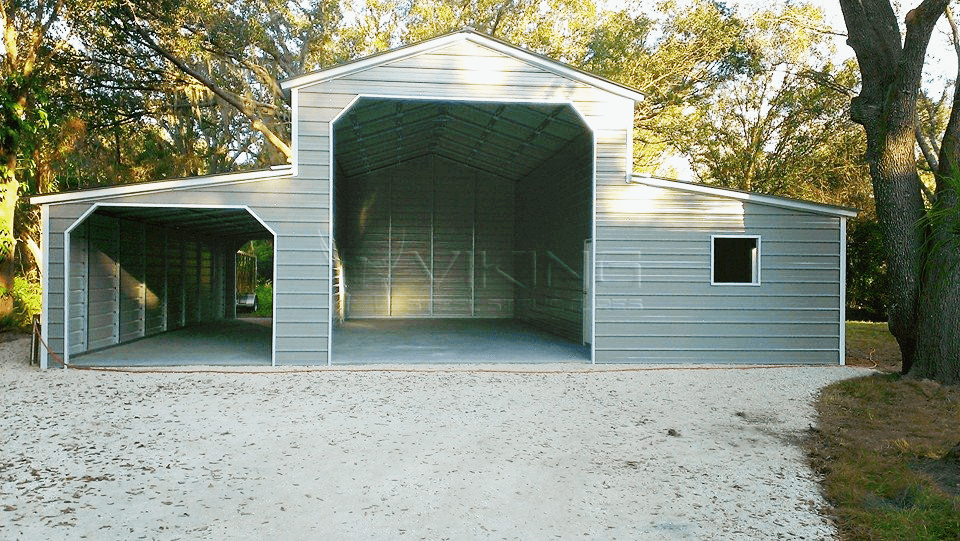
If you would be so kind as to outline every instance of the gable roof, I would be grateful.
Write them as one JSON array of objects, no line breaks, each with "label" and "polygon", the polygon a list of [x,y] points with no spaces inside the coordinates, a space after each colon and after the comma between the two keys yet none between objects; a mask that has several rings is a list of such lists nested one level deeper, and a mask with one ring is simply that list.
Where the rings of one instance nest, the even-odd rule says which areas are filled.
[{"label": "gable roof", "polygon": [[678,190],[714,196],[729,198],[777,207],[847,218],[857,217],[859,211],[853,208],[817,203],[803,200],[777,196],[765,195],[749,192],[695,183],[659,178],[635,172],[630,178],[631,183]]},{"label": "gable roof", "polygon": [[375,54],[331,68],[306,74],[283,81],[280,86],[284,89],[295,89],[314,84],[335,79],[386,64],[443,48],[462,42],[470,42],[496,51],[560,76],[584,83],[628,99],[639,102],[645,99],[643,94],[637,90],[557,61],[550,58],[521,48],[468,27],[461,30],[424,41]]}]

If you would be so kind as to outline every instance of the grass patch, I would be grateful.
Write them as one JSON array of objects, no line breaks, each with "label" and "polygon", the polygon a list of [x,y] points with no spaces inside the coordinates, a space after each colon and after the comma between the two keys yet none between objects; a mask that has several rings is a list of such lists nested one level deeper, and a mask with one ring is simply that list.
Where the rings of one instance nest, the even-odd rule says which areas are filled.
[{"label": "grass patch", "polygon": [[259,285],[256,289],[255,293],[257,297],[258,305],[258,310],[252,314],[258,317],[272,317],[273,313],[272,305],[273,303],[273,294],[272,283],[268,281],[266,283]]},{"label": "grass patch", "polygon": [[944,457],[960,440],[960,386],[943,386],[933,382],[903,378],[896,374],[878,374],[841,382],[824,388],[817,403],[819,425],[807,444],[813,468],[823,475],[825,494],[832,507],[829,511],[837,520],[841,538],[852,540],[925,540],[960,539],[960,461]]},{"label": "grass patch", "polygon": [[846,326],[846,361],[848,365],[875,368],[882,371],[899,373],[902,365],[900,353],[898,344],[889,331],[886,323],[847,321]]}]

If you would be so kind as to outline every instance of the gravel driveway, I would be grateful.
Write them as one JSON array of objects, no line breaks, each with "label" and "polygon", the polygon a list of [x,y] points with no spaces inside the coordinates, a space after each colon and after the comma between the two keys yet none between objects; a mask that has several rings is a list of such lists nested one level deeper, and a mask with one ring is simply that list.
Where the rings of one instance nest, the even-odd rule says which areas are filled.
[{"label": "gravel driveway", "polygon": [[577,365],[440,367],[256,372],[144,373],[52,370],[42,373],[25,366],[26,340],[0,345],[0,539],[296,539],[830,539],[835,531],[817,511],[824,503],[797,443],[812,421],[811,399],[822,386],[866,371],[839,367],[725,368],[658,368]]}]

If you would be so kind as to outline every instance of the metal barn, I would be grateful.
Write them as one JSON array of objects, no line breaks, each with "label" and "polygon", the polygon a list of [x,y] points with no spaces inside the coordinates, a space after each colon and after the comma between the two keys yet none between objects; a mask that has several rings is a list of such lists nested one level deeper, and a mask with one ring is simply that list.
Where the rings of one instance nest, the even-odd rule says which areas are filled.
[{"label": "metal barn", "polygon": [[[845,222],[854,210],[648,177],[632,173],[632,120],[638,92],[468,30],[286,81],[293,105],[293,164],[266,171],[174,180],[33,197],[42,210],[45,254],[43,336],[68,364],[110,359],[123,364],[128,346],[153,351],[152,362],[233,362],[241,364],[301,365],[391,361],[466,362],[539,359],[601,362],[844,363]],[[234,260],[238,246],[251,239],[274,240],[273,317],[256,331],[236,325]],[[207,332],[217,335],[221,345],[185,356],[172,339]],[[259,354],[222,353],[237,344]]]}]

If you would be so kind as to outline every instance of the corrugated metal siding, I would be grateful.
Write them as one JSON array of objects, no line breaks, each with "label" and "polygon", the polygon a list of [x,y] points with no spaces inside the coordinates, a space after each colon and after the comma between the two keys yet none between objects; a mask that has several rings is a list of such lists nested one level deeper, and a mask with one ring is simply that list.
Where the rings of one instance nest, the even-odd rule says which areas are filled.
[{"label": "corrugated metal siding", "polygon": [[[839,218],[648,186],[610,185],[598,193],[597,292],[597,362],[687,362],[838,363],[840,298]],[[710,285],[710,254],[711,234],[743,233],[761,236],[761,282],[760,286]]]},{"label": "corrugated metal siding", "polygon": [[339,179],[338,242],[344,262],[348,317],[467,317],[508,318],[513,316],[512,285],[507,277],[512,273],[511,253],[513,241],[513,184],[439,159],[429,158],[420,161],[386,169],[380,173]]},{"label": "corrugated metal siding", "polygon": [[78,353],[87,350],[88,316],[87,310],[89,291],[88,292],[89,274],[88,249],[89,242],[87,232],[88,227],[86,223],[71,234],[70,245],[70,252],[71,264],[82,271],[70,276],[70,289],[69,293],[70,315],[69,326],[71,353]]},{"label": "corrugated metal siding", "polygon": [[167,231],[163,228],[151,227],[145,229],[145,265],[144,282],[145,290],[144,295],[145,307],[144,334],[148,336],[157,334],[166,330],[166,312],[167,266],[168,262],[166,257],[168,250],[166,242]]},{"label": "corrugated metal siding", "polygon": [[515,184],[497,179],[478,179],[476,194],[473,263],[474,302],[473,311],[474,317],[514,317],[515,311],[513,277],[515,273],[513,257],[515,238],[514,222],[516,214]]},{"label": "corrugated metal siding", "polygon": [[591,172],[592,166],[592,140],[583,138],[568,146],[553,162],[536,171],[519,184],[516,220],[517,241],[516,248],[518,276],[524,285],[516,287],[518,299],[518,317],[537,327],[578,342],[583,341],[583,242],[591,236],[592,192]]},{"label": "corrugated metal siding", "polygon": [[[326,187],[330,176],[329,168],[330,122],[360,94],[418,98],[440,98],[515,101],[571,101],[585,117],[596,137],[598,177],[622,183],[628,172],[626,156],[633,109],[632,102],[581,83],[568,80],[472,43],[463,43],[416,57],[298,90],[298,166],[300,175],[316,179]],[[491,286],[482,291],[490,295],[475,306],[475,315],[499,313],[508,306],[513,309],[512,283],[496,272],[496,264],[491,265],[490,254],[502,247],[487,248],[487,265],[479,260],[483,247],[475,248],[478,261],[473,265],[481,271],[478,280],[485,276],[492,282],[496,278],[507,293],[501,293]],[[368,259],[361,267],[361,274],[369,279],[377,279],[387,269]],[[513,200],[510,196],[501,200],[479,203],[478,208],[496,208]],[[385,301],[383,295],[370,294],[362,301],[382,307]],[[500,266],[509,276],[514,274],[511,258]],[[355,308],[360,299],[351,296],[351,307]],[[477,222],[482,228],[485,221],[482,215]],[[505,237],[492,235],[492,239]]]},{"label": "corrugated metal siding", "polygon": [[[275,243],[276,270],[274,278],[277,318],[275,348],[277,364],[323,364],[327,362],[329,263],[329,182],[319,182],[317,176],[326,174],[326,168],[311,171],[308,166],[300,171],[314,176],[260,180],[175,191],[141,194],[112,198],[109,202],[133,204],[196,205],[248,205],[278,236]],[[91,203],[51,204],[51,233],[49,331],[55,351],[62,351],[62,335],[63,271],[62,232],[90,207]],[[197,322],[200,306],[188,293],[199,291],[200,281],[196,243],[186,238],[192,245],[189,256],[182,259],[180,273],[172,272],[168,296],[168,327],[173,329],[181,312],[186,322]],[[217,305],[224,306],[227,297],[222,295],[217,303],[207,308],[208,313],[219,312]],[[177,245],[176,233],[171,231],[171,245]],[[168,249],[172,257],[170,266],[175,267],[174,249]],[[185,283],[177,289],[177,276],[183,277]],[[184,293],[178,300],[177,292]]]},{"label": "corrugated metal siding", "polygon": [[216,298],[217,294],[214,272],[214,253],[210,246],[206,245],[201,245],[199,251],[198,268],[199,282],[199,297],[200,301],[199,306],[199,319],[202,321],[210,321],[216,319],[220,315],[216,313],[216,307],[218,303]]},{"label": "corrugated metal siding", "polygon": [[[572,102],[594,132],[597,152],[597,176],[609,183],[623,183],[629,169],[626,158],[634,103],[585,84],[569,80],[472,43],[462,43],[450,47],[298,90],[299,125],[298,156],[300,174],[327,180],[331,122],[360,93],[395,97],[515,101]],[[500,243],[509,236],[492,232],[500,221],[494,209],[513,209],[515,195],[501,191],[477,195],[479,213],[476,220],[478,230],[489,230],[490,246],[474,246],[477,295],[473,315],[491,317],[515,308],[514,283],[503,275],[515,279],[514,258],[499,262],[491,260],[492,254],[515,249]],[[351,314],[369,310],[381,313],[387,301],[386,288],[388,267],[369,259],[353,262],[367,285],[358,296],[356,290],[350,292]],[[569,319],[554,327],[578,342],[582,339],[579,291],[582,284],[571,287],[563,309]],[[571,267],[578,273],[582,251],[582,241],[590,234],[579,234],[577,239],[570,241],[571,253],[557,256],[572,263]],[[371,224],[386,219],[378,201],[367,215]],[[587,185],[581,213],[589,214],[591,195]],[[459,310],[458,303],[447,297],[444,307],[454,313]],[[447,295],[448,282],[439,289],[434,285],[433,296]],[[583,220],[577,214],[578,224],[590,224],[589,219]],[[451,248],[460,246],[451,235]],[[480,287],[482,279],[487,279],[486,287]],[[541,320],[549,325],[548,317]],[[586,175],[589,179],[589,160]],[[489,216],[483,213],[491,208]]]},{"label": "corrugated metal siding", "polygon": [[[90,262],[89,266],[88,331],[88,349],[97,349],[120,343],[120,288],[121,284],[120,265],[120,243],[119,222],[109,218],[94,214],[87,220],[88,226]],[[61,265],[56,265],[62,269],[62,258]]]},{"label": "corrugated metal siding", "polygon": [[166,233],[166,247],[165,251],[166,259],[165,263],[166,267],[166,330],[172,330],[180,328],[185,325],[186,292],[182,235],[179,231],[168,229]]},{"label": "corrugated metal siding", "polygon": [[145,271],[145,259],[146,253],[144,229],[142,224],[118,221],[120,232],[120,324],[119,335],[120,343],[143,337],[145,326],[145,287],[144,283]]},{"label": "corrugated metal siding", "polygon": [[[179,327],[186,323],[221,319],[228,310],[227,299],[232,299],[225,266],[231,260],[228,256],[237,241],[229,239],[224,243],[213,238],[194,239],[178,231],[96,213],[91,214],[71,232],[70,354],[78,354]],[[63,335],[57,336],[53,332],[63,332],[63,231],[90,208],[90,203],[51,205],[51,246],[48,270],[48,312],[51,322],[59,327],[50,326],[50,345],[54,352],[63,351]]]},{"label": "corrugated metal siding", "polygon": [[199,244],[195,241],[191,239],[184,239],[183,265],[184,273],[185,307],[185,324],[193,324],[200,321],[200,269]]},{"label": "corrugated metal siding", "polygon": [[[444,176],[436,179],[434,183],[433,239],[434,245],[433,256],[432,305],[434,317],[473,317],[475,313],[474,284],[474,250],[479,222],[477,208],[477,195],[480,190],[476,177],[465,172],[443,171]],[[506,233],[512,240],[512,229]]]}]

